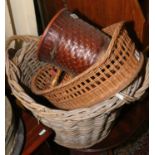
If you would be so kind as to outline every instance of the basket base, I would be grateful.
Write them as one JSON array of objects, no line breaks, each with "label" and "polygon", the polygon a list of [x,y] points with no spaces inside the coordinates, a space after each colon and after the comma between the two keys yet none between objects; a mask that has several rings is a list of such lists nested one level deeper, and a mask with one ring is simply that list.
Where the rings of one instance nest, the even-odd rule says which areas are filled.
[{"label": "basket base", "polygon": [[[108,136],[113,126],[113,124],[117,116],[118,118],[119,114],[119,110],[116,112],[112,113],[108,115],[107,115],[106,119],[102,119],[103,122],[99,124],[103,124],[100,126],[95,126],[95,124],[93,124],[93,127],[95,128],[88,129],[88,132],[84,126],[83,129],[78,129],[78,130],[71,134],[69,130],[68,131],[64,131],[65,129],[62,131],[58,133],[57,131],[55,139],[54,141],[58,144],[68,148],[75,149],[85,149],[91,147],[96,144],[100,142]],[[100,127],[100,132],[98,132],[98,131]],[[83,127],[79,127],[77,128],[81,128]],[[63,133],[66,132],[66,134]],[[81,132],[79,131],[81,130]],[[85,135],[84,133],[85,131]],[[67,135],[69,136],[66,136]]]}]

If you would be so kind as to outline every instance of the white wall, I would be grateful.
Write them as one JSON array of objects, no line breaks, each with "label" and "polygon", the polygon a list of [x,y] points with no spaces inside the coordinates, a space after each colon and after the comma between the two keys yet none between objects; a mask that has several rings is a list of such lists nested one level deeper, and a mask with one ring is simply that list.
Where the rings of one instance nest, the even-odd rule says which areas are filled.
[{"label": "white wall", "polygon": [[[23,34],[34,35],[38,35],[37,30],[36,18],[34,8],[33,0],[9,0],[10,6],[11,4],[11,8],[12,16],[14,21],[15,29],[16,34]],[[7,8],[7,4],[6,5],[6,37],[7,37],[12,34],[11,25],[11,23],[8,10]],[[7,3],[7,0],[6,2]]]},{"label": "white wall", "polygon": [[7,3],[5,3],[5,35],[6,39],[10,36],[14,34],[13,32],[12,25],[9,12]]}]

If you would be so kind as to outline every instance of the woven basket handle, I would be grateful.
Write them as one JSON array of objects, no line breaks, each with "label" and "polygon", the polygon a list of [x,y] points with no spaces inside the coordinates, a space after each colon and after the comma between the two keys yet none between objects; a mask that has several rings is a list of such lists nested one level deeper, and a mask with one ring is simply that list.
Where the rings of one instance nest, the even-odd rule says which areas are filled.
[{"label": "woven basket handle", "polygon": [[121,22],[119,22],[111,25],[102,29],[102,31],[103,31],[109,35],[109,36],[113,36],[114,31],[115,33],[116,27],[122,27],[120,26],[124,25],[125,22],[123,21]]},{"label": "woven basket handle", "polygon": [[61,69],[57,68],[57,72],[53,79],[51,83],[52,86],[54,86],[58,85],[58,82],[61,75],[62,71]]},{"label": "woven basket handle", "polygon": [[10,45],[13,41],[23,41],[27,42],[31,40],[38,41],[39,39],[38,38],[40,37],[28,35],[14,35],[10,37],[6,42],[6,49],[8,49]]}]

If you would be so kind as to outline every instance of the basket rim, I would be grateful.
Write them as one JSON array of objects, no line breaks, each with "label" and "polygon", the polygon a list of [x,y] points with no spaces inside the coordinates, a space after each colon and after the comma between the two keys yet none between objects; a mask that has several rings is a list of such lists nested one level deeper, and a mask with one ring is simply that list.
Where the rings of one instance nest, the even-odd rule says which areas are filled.
[{"label": "basket rim", "polygon": [[31,87],[32,91],[34,91],[36,95],[44,94],[48,93],[48,92],[62,88],[72,83],[73,83],[84,76],[86,74],[90,72],[99,65],[106,61],[109,57],[111,54],[112,50],[111,50],[113,47],[115,43],[116,39],[124,25],[125,25],[125,21],[120,21],[122,22],[119,22],[104,28],[101,30],[104,31],[106,34],[106,29],[111,26],[115,26],[115,29],[112,35],[110,34],[108,34],[112,37],[108,47],[106,51],[102,56],[104,58],[100,59],[87,69],[70,80],[62,84],[57,85],[59,86],[52,87],[51,85],[51,87],[44,90],[38,90],[34,83],[36,76],[38,75],[39,71],[36,72],[37,74],[35,74],[31,81]]}]

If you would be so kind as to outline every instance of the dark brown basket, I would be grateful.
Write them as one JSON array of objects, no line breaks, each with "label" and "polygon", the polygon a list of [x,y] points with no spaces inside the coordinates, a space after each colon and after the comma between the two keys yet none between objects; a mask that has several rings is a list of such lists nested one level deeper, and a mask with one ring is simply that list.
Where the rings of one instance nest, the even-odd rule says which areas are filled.
[{"label": "dark brown basket", "polygon": [[82,72],[88,68],[93,64],[100,58],[100,54],[104,54],[110,42],[110,37],[108,36],[103,32],[97,29],[91,25],[79,18],[74,14],[65,9],[63,9],[58,12],[50,22],[43,34],[40,41],[38,51],[40,60],[54,64],[59,67],[63,70],[73,75],[76,75]]}]

